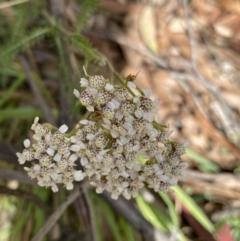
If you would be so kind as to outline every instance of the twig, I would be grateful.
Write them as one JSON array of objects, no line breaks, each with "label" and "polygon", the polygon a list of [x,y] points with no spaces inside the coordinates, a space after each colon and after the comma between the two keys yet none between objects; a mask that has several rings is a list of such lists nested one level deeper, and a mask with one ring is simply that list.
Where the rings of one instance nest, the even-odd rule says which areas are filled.
[{"label": "twig", "polygon": [[37,233],[31,240],[32,241],[41,241],[43,237],[47,234],[56,223],[68,206],[74,202],[77,198],[80,195],[81,191],[79,187],[76,187],[64,202],[60,205],[57,208],[40,229]]},{"label": "twig", "polygon": [[12,180],[17,180],[18,182],[27,184],[32,185],[37,185],[37,183],[36,179],[30,179],[24,172],[11,170],[4,169],[0,169],[0,177],[1,179]]},{"label": "twig", "polygon": [[82,185],[83,191],[76,200],[74,204],[79,217],[81,219],[82,227],[84,234],[84,241],[94,241],[96,240],[94,228],[93,218],[92,213],[92,209],[86,193],[84,189],[86,188],[84,187],[86,186]]},{"label": "twig", "polygon": [[121,215],[138,231],[143,235],[144,239],[144,240],[159,241],[157,240],[166,241],[170,241],[170,237],[169,237],[163,233],[153,227],[150,223],[146,221],[136,208],[128,201],[122,198],[120,198],[117,200],[113,200],[108,192],[104,192],[102,195],[105,200]]},{"label": "twig", "polygon": [[9,145],[5,143],[1,142],[0,143],[0,160],[2,160],[12,164],[18,164],[16,153],[16,151]]},{"label": "twig", "polygon": [[20,60],[24,70],[25,70],[27,78],[28,81],[32,90],[36,97],[38,103],[43,113],[45,119],[50,123],[56,126],[56,122],[53,116],[49,107],[41,93],[38,87],[30,69],[30,67],[25,57],[21,56],[20,55]]},{"label": "twig", "polygon": [[0,9],[6,8],[16,5],[24,3],[30,1],[28,0],[17,0],[9,2],[4,2],[0,4]]}]

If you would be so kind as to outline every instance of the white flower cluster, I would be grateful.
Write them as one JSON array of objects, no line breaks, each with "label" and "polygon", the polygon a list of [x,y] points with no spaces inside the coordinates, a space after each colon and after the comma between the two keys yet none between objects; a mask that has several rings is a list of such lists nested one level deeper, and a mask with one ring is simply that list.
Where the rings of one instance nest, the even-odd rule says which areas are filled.
[{"label": "white flower cluster", "polygon": [[[124,86],[113,86],[103,76],[91,76],[87,79],[83,77],[80,82],[85,89],[82,93],[75,89],[74,94],[87,109],[91,113],[88,120],[82,120],[77,124],[75,132],[72,136],[66,137],[67,126],[64,125],[54,132],[49,124],[38,124],[38,117],[34,122],[32,128],[35,132],[34,138],[37,143],[30,146],[30,141],[26,140],[24,144],[26,148],[22,154],[18,153],[19,161],[22,165],[25,161],[39,160],[39,164],[35,164],[30,168],[25,168],[28,172],[29,176],[38,178],[39,185],[44,186],[52,186],[53,191],[57,191],[57,183],[63,183],[68,190],[73,188],[72,182],[81,180],[86,176],[93,179],[92,185],[96,186],[96,192],[100,193],[106,190],[112,193],[112,198],[117,199],[121,193],[125,198],[129,199],[138,195],[138,191],[145,185],[157,191],[168,191],[171,186],[177,184],[179,178],[184,178],[184,170],[188,165],[181,160],[181,156],[184,152],[189,142],[181,144],[171,141],[169,138],[171,131],[166,131],[165,127],[155,122],[154,119],[158,109],[159,100],[152,101],[150,98],[151,91],[147,89],[142,93],[133,82],[134,76],[130,75],[125,80]],[[75,161],[79,159],[85,172],[75,170]],[[130,95],[132,92],[140,94],[137,96]]]},{"label": "white flower cluster", "polygon": [[25,148],[22,153],[17,153],[19,163],[23,164],[27,161],[33,161],[36,159],[40,161],[36,164],[34,162],[31,168],[25,167],[24,168],[28,173],[31,178],[38,178],[38,184],[41,186],[51,187],[54,192],[58,191],[57,183],[63,183],[65,187],[69,190],[73,189],[73,181],[81,181],[85,177],[85,173],[80,170],[79,171],[74,169],[76,159],[75,155],[71,155],[71,146],[70,139],[64,135],[68,128],[66,125],[62,125],[59,129],[52,133],[52,126],[49,124],[38,124],[39,119],[40,118],[36,117],[33,124],[31,128],[35,133],[33,136],[35,143],[31,145],[30,139],[25,139],[24,144]]}]

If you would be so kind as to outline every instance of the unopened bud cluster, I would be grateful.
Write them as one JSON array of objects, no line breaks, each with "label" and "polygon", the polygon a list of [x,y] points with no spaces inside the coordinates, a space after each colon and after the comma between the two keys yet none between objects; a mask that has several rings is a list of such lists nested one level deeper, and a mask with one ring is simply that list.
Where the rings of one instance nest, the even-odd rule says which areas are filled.
[{"label": "unopened bud cluster", "polygon": [[[88,120],[82,120],[77,124],[73,134],[69,136],[66,132],[68,128],[65,124],[56,130],[49,124],[38,124],[38,118],[35,119],[31,129],[35,132],[33,136],[34,142],[32,146],[28,139],[24,141],[25,148],[22,153],[17,153],[21,165],[28,161],[32,161],[33,165],[25,168],[31,178],[37,178],[40,186],[52,187],[53,192],[58,190],[57,183],[63,183],[68,190],[73,189],[73,182],[82,180],[85,176],[92,179],[90,183],[96,187],[96,192],[100,193],[106,190],[112,193],[112,198],[117,199],[121,194],[126,198],[136,197],[139,191],[144,185],[157,191],[168,191],[171,186],[177,184],[179,178],[183,178],[187,164],[181,160],[181,155],[185,152],[188,142],[180,144],[169,139],[171,131],[167,131],[165,127],[157,123],[154,119],[158,109],[159,99],[153,101],[149,98],[151,93],[148,89],[141,93],[133,82],[135,76],[129,75],[122,86],[113,86],[108,80],[101,76],[89,76],[88,79],[82,78],[80,82],[81,86],[85,88],[81,93],[75,89],[74,94],[90,113]],[[83,167],[83,171],[76,169],[78,159]],[[130,93],[138,93],[133,95]]]}]

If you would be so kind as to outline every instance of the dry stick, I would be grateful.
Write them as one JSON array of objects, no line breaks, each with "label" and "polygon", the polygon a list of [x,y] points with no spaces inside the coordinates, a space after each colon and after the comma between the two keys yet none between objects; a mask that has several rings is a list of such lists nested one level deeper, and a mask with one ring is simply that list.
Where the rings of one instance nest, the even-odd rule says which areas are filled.
[{"label": "dry stick", "polygon": [[66,201],[65,201],[60,205],[57,208],[54,212],[48,219],[45,223],[40,229],[36,235],[30,240],[33,241],[41,241],[43,238],[51,229],[56,223],[68,206],[72,203],[77,199],[81,192],[81,191],[78,186],[78,188],[74,189],[70,195],[68,197]]},{"label": "dry stick", "polygon": [[2,179],[11,180],[15,180],[21,183],[32,185],[37,185],[37,183],[36,179],[31,179],[27,176],[25,172],[19,171],[10,170],[4,169],[0,169],[0,178]]},{"label": "dry stick", "polygon": [[197,42],[192,29],[190,22],[190,16],[188,4],[188,0],[182,0],[185,14],[185,17],[189,39],[191,56],[192,68],[194,71],[196,75],[196,80],[204,86],[211,92],[213,93],[220,103],[221,110],[224,114],[226,118],[230,121],[231,125],[240,136],[240,125],[233,120],[232,117],[232,110],[230,109],[222,95],[220,94],[219,87],[210,82],[207,78],[204,77],[199,68],[197,61]]},{"label": "dry stick", "polygon": [[37,86],[35,78],[34,78],[30,69],[30,67],[25,57],[21,56],[20,59],[22,65],[25,72],[26,72],[26,76],[32,90],[36,97],[38,103],[43,113],[45,119],[50,123],[56,126],[56,123],[54,118],[49,107],[41,93],[38,86]]}]

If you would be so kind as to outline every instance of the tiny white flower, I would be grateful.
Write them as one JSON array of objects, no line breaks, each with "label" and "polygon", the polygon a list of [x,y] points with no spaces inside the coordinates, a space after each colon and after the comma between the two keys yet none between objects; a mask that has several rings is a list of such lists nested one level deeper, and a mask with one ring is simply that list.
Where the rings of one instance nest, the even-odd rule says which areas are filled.
[{"label": "tiny white flower", "polygon": [[76,181],[80,181],[83,180],[86,175],[87,174],[83,173],[80,169],[79,171],[75,171],[74,174],[74,178]]}]

